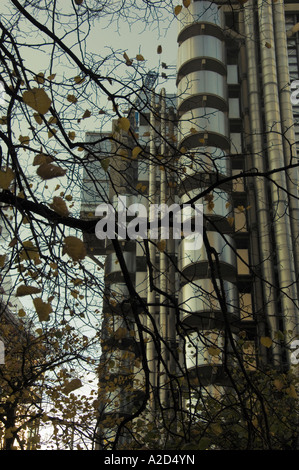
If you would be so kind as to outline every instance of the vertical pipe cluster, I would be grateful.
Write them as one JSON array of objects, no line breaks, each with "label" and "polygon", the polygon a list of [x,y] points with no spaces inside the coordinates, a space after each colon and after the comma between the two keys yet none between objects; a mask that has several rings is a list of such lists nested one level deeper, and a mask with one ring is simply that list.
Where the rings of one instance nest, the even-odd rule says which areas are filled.
[{"label": "vertical pipe cluster", "polygon": [[[221,177],[231,174],[227,156],[230,150],[230,142],[228,113],[226,51],[224,35],[225,19],[222,10],[214,3],[207,1],[192,2],[181,18],[178,40],[179,46],[177,71],[178,119],[178,143],[181,154],[180,167],[182,171],[180,186],[181,203],[187,203],[207,188],[214,181],[221,181]],[[216,293],[215,282],[221,292],[228,314],[232,319],[237,313],[237,292],[234,283],[237,265],[234,239],[228,234],[231,230],[227,221],[230,209],[230,189],[221,183],[216,191],[206,196],[203,201],[205,214],[210,222],[206,222],[208,245],[218,253],[218,261],[211,264],[209,247],[204,245],[198,249],[190,248],[190,243],[186,238],[181,241],[178,252],[179,269],[182,273],[179,297],[182,313],[182,320],[185,328],[186,360],[187,368],[210,382],[213,366],[222,364],[223,358],[222,353],[213,354],[218,350],[223,352],[226,334],[223,322],[223,305]]]},{"label": "vertical pipe cluster", "polygon": [[[281,124],[283,136],[284,161],[286,166],[294,163],[297,156],[296,147],[296,140],[294,126],[294,121],[292,107],[290,96],[290,90],[287,45],[287,40],[285,24],[284,5],[284,0],[278,0],[273,5],[273,14],[277,68],[278,87],[281,115]],[[297,278],[297,285],[299,288],[298,274],[299,276],[299,217],[298,186],[299,182],[298,177],[298,169],[296,168],[287,171],[287,190],[292,196],[289,202],[289,210],[292,233],[293,247],[295,266]]]},{"label": "vertical pipe cluster", "polygon": [[[271,337],[273,341],[273,355],[274,363],[278,365],[281,360],[279,346],[275,338],[279,329],[278,318],[277,299],[275,291],[275,277],[273,259],[273,253],[271,237],[271,229],[268,192],[264,178],[254,177],[253,184],[254,184],[256,216],[258,231],[258,238],[260,262],[262,278],[267,281],[262,283],[263,291],[263,307],[266,316]],[[248,102],[250,121],[250,146],[252,153],[252,161],[253,167],[263,174],[266,170],[266,161],[264,153],[263,133],[263,129],[261,109],[261,96],[259,84],[258,65],[257,33],[255,25],[255,18],[253,5],[251,1],[245,6],[243,19],[247,62]]]},{"label": "vertical pipe cluster", "polygon": [[[282,74],[277,70],[281,70],[282,52],[275,39],[281,38],[280,29],[275,29],[278,25],[278,10],[275,15],[277,25],[274,25],[273,9],[271,3],[258,0],[257,5],[260,41],[260,49],[262,76],[265,122],[269,170],[276,170],[285,166],[285,158],[282,131],[284,124],[282,126],[282,115],[287,111],[283,111],[280,105],[284,100],[282,92],[279,98],[278,79],[282,83]],[[291,185],[288,181],[289,174],[282,170],[273,174],[270,187],[273,218],[273,228],[274,232],[280,294],[281,308],[283,314],[285,330],[288,332],[286,336],[287,343],[291,342],[298,331],[298,309],[295,302],[298,298],[295,267],[296,251],[294,252],[292,225],[290,214],[290,203],[291,199],[287,192]],[[285,55],[288,49],[283,49]],[[295,234],[299,230],[297,226]]]}]

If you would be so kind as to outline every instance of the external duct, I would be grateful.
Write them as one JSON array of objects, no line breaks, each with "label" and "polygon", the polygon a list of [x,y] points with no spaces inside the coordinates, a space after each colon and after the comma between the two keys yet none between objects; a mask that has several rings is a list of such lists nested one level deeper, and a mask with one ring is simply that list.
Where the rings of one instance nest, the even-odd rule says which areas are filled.
[{"label": "external duct", "polygon": [[[279,363],[280,359],[279,349],[275,337],[279,328],[277,306],[277,301],[275,293],[275,280],[273,260],[273,253],[271,239],[269,204],[267,191],[267,187],[263,178],[254,177],[254,186],[256,205],[256,215],[258,227],[258,236],[260,252],[262,278],[267,281],[262,283],[263,287],[263,301],[266,317],[269,323],[271,337],[273,341],[274,362]],[[249,111],[251,131],[250,139],[251,143],[253,167],[263,174],[266,170],[266,164],[263,151],[262,122],[260,107],[261,97],[259,87],[259,80],[257,67],[258,59],[254,10],[251,2],[244,6],[244,30],[246,45],[247,68]]]},{"label": "external duct", "polygon": [[275,52],[275,41],[272,10],[271,4],[262,0],[258,0],[257,7],[259,23],[260,48],[264,105],[269,170],[276,171],[270,176],[273,182],[270,186],[271,190],[274,235],[275,239],[282,313],[283,313],[285,329],[288,333],[286,339],[287,347],[294,338],[298,332],[298,309],[293,301],[298,298],[293,254],[293,245],[289,214],[289,206],[290,202],[286,190],[278,188],[288,188],[285,172],[276,170],[285,166],[284,153],[282,138],[281,116],[279,104],[277,66]]}]

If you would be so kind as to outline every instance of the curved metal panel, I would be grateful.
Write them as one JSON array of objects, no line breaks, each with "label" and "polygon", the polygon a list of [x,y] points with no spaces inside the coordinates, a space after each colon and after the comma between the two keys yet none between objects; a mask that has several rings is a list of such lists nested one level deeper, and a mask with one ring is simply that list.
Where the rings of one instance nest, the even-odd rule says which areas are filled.
[{"label": "curved metal panel", "polygon": [[[218,299],[211,279],[201,279],[185,285],[181,288],[179,295],[179,303],[182,315],[182,321],[188,326],[193,328],[200,327],[204,329],[213,326],[223,324],[223,316],[220,303]],[[238,314],[238,295],[236,287],[233,283],[224,280],[223,283],[225,294],[225,300],[228,313],[237,316]],[[216,282],[220,287],[220,281]]]},{"label": "curved metal panel", "polygon": [[207,70],[200,70],[202,71],[193,72],[187,75],[179,82],[177,91],[178,101],[178,113],[181,114],[187,111],[195,108],[202,107],[204,101],[206,102],[206,106],[222,110],[222,111],[227,110],[227,84],[224,76],[216,72]]},{"label": "curved metal panel", "polygon": [[178,50],[177,71],[178,69],[178,82],[182,79],[184,75],[201,69],[214,70],[222,74],[226,74],[226,62],[225,45],[222,41],[215,37],[203,35],[188,39],[182,43]]},{"label": "curved metal panel", "polygon": [[195,175],[202,173],[206,174],[211,172],[220,173],[221,175],[228,176],[230,173],[230,164],[229,159],[226,154],[222,149],[215,147],[199,147],[193,149],[187,153],[183,155],[180,159],[180,167],[185,168],[184,172],[181,177],[183,180],[187,177]]},{"label": "curved metal panel", "polygon": [[[121,268],[116,255],[115,253],[112,253],[108,255],[107,254],[105,266],[106,270],[106,275],[108,276],[112,274],[116,274],[117,273],[122,274]],[[136,269],[136,262],[135,255],[131,252],[123,252],[124,261],[125,261],[129,273],[134,273]]]},{"label": "curved metal panel", "polygon": [[[179,245],[178,256],[178,262],[179,270],[184,271],[185,276],[198,276],[200,277],[209,275],[210,271],[208,255],[204,245],[198,250],[190,249],[191,244],[189,240],[183,239]],[[228,278],[235,275],[237,267],[237,263],[235,249],[235,243],[232,237],[228,235],[223,235],[217,232],[207,232],[209,243],[215,249],[218,254],[219,260],[221,267],[221,274]]]},{"label": "curved metal panel", "polygon": [[119,349],[115,349],[109,353],[109,373],[118,375],[119,374],[127,375],[133,371],[133,359],[135,359],[135,355],[126,350]]},{"label": "curved metal panel", "polygon": [[224,332],[216,330],[199,332],[195,331],[189,334],[185,339],[186,343],[185,342],[186,365],[188,369],[213,365],[213,366],[222,364],[224,343]]},{"label": "curved metal panel", "polygon": [[229,125],[227,115],[221,111],[211,108],[205,107],[207,108],[199,108],[188,111],[180,118],[178,125],[178,139],[180,144],[189,148],[198,147],[199,141],[201,139],[205,140],[206,145],[214,145],[225,150],[229,147]]},{"label": "curved metal panel", "polygon": [[226,388],[222,385],[217,384],[213,383],[208,385],[202,386],[198,388],[197,392],[194,392],[191,398],[184,398],[184,409],[192,413],[196,416],[196,420],[200,416],[205,414],[205,408],[203,404],[206,400],[212,397],[216,400],[220,401],[223,396],[227,393]]},{"label": "curved metal panel", "polygon": [[[190,34],[194,33],[193,31],[188,33],[188,27],[194,28],[195,25],[201,25],[202,23],[206,23],[206,29],[209,24],[222,29],[225,27],[225,19],[223,11],[215,4],[207,1],[199,1],[193,3],[187,8],[182,10],[180,14],[179,21],[178,42],[184,41]],[[201,31],[198,28],[194,31]]]},{"label": "curved metal panel", "polygon": [[111,284],[109,288],[109,292],[110,298],[115,300],[118,302],[120,302],[129,297],[129,294],[128,289],[125,283],[119,283],[115,284]]},{"label": "curved metal panel", "polygon": [[[232,229],[232,225],[233,217],[235,216],[230,194],[223,190],[215,189],[211,194],[203,198],[198,199],[194,204],[203,204],[203,212],[206,218],[206,221],[213,221],[213,229],[218,228],[216,229],[222,233],[230,233]],[[187,192],[181,196],[180,203],[190,206],[190,202],[200,194],[205,186],[200,182],[198,177],[196,178],[199,183],[198,187]],[[195,217],[195,209],[190,209],[182,212],[182,222],[187,221]]]}]

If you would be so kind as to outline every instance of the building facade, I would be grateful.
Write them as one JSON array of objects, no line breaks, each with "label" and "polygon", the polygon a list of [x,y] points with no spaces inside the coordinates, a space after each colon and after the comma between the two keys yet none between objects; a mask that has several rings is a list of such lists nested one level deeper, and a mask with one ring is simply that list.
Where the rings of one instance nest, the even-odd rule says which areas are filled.
[{"label": "building facade", "polygon": [[[269,364],[286,371],[291,365],[291,346],[298,333],[299,218],[297,157],[299,126],[299,106],[291,102],[292,83],[299,78],[299,6],[294,2],[251,0],[226,2],[194,1],[178,15],[178,55],[176,75],[177,94],[168,96],[164,89],[156,91],[149,77],[143,92],[128,113],[131,132],[126,132],[118,119],[113,125],[113,139],[100,133],[88,134],[89,142],[93,142],[89,157],[97,166],[98,176],[91,170],[92,179],[85,172],[82,211],[84,217],[101,203],[97,195],[105,195],[103,202],[111,203],[119,216],[119,195],[127,206],[138,202],[148,209],[151,204],[203,204],[203,243],[201,248],[191,249],[188,238],[175,239],[171,230],[168,239],[144,240],[128,238],[102,241],[91,236],[87,241],[95,256],[105,256],[105,285],[102,334],[103,346],[100,414],[104,423],[100,430],[103,442],[113,441],[120,420],[146,403],[152,411],[158,406],[167,408],[174,396],[186,410],[191,402],[175,391],[176,377],[187,376],[197,380],[198,389],[221,394],[229,384],[224,365],[236,361],[236,341],[241,330],[247,336],[241,350],[245,367],[251,371],[259,364]],[[137,233],[133,213],[128,213],[127,220]],[[115,377],[115,388],[104,387],[108,381]],[[266,347],[260,338],[267,338],[271,345]],[[283,333],[283,342],[279,340],[279,332]]]}]

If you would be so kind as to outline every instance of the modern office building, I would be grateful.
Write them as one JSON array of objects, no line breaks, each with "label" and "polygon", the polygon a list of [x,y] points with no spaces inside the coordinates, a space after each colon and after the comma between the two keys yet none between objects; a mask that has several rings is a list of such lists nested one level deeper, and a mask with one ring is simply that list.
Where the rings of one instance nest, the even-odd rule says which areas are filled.
[{"label": "modern office building", "polygon": [[[299,128],[299,106],[291,99],[292,83],[299,78],[299,5],[293,2],[256,0],[211,2],[198,0],[178,14],[178,55],[176,75],[177,96],[168,96],[165,90],[156,90],[149,74],[147,85],[128,115],[133,133],[125,131],[118,120],[113,124],[114,140],[100,133],[88,134],[89,142],[98,142],[91,146],[90,159],[96,161],[98,176],[84,174],[86,189],[83,193],[82,215],[95,210],[101,194],[116,207],[121,195],[128,208],[132,203],[153,204],[203,204],[204,243],[201,248],[193,249],[188,238],[174,239],[172,231],[168,240],[101,240],[90,237],[88,244],[94,255],[105,256],[105,293],[103,301],[103,366],[109,366],[103,376],[116,377],[114,390],[105,391],[105,380],[101,379],[103,399],[100,411],[106,422],[107,435],[101,427],[104,439],[111,438],[116,417],[124,416],[142,404],[145,392],[153,410],[156,403],[167,404],[173,386],[170,379],[187,373],[206,389],[222,390],[228,385],[223,372],[223,361],[234,360],[233,340],[240,331],[245,332],[244,363],[249,370],[263,362],[285,370],[290,366],[290,347],[298,331],[299,218],[297,157]],[[270,338],[271,347],[265,347],[259,338]],[[284,332],[284,342],[278,341],[278,332]],[[128,392],[128,381],[137,386]],[[187,408],[190,400],[181,401]],[[101,164],[112,153],[114,157]],[[127,217],[130,223],[133,213]]]}]

